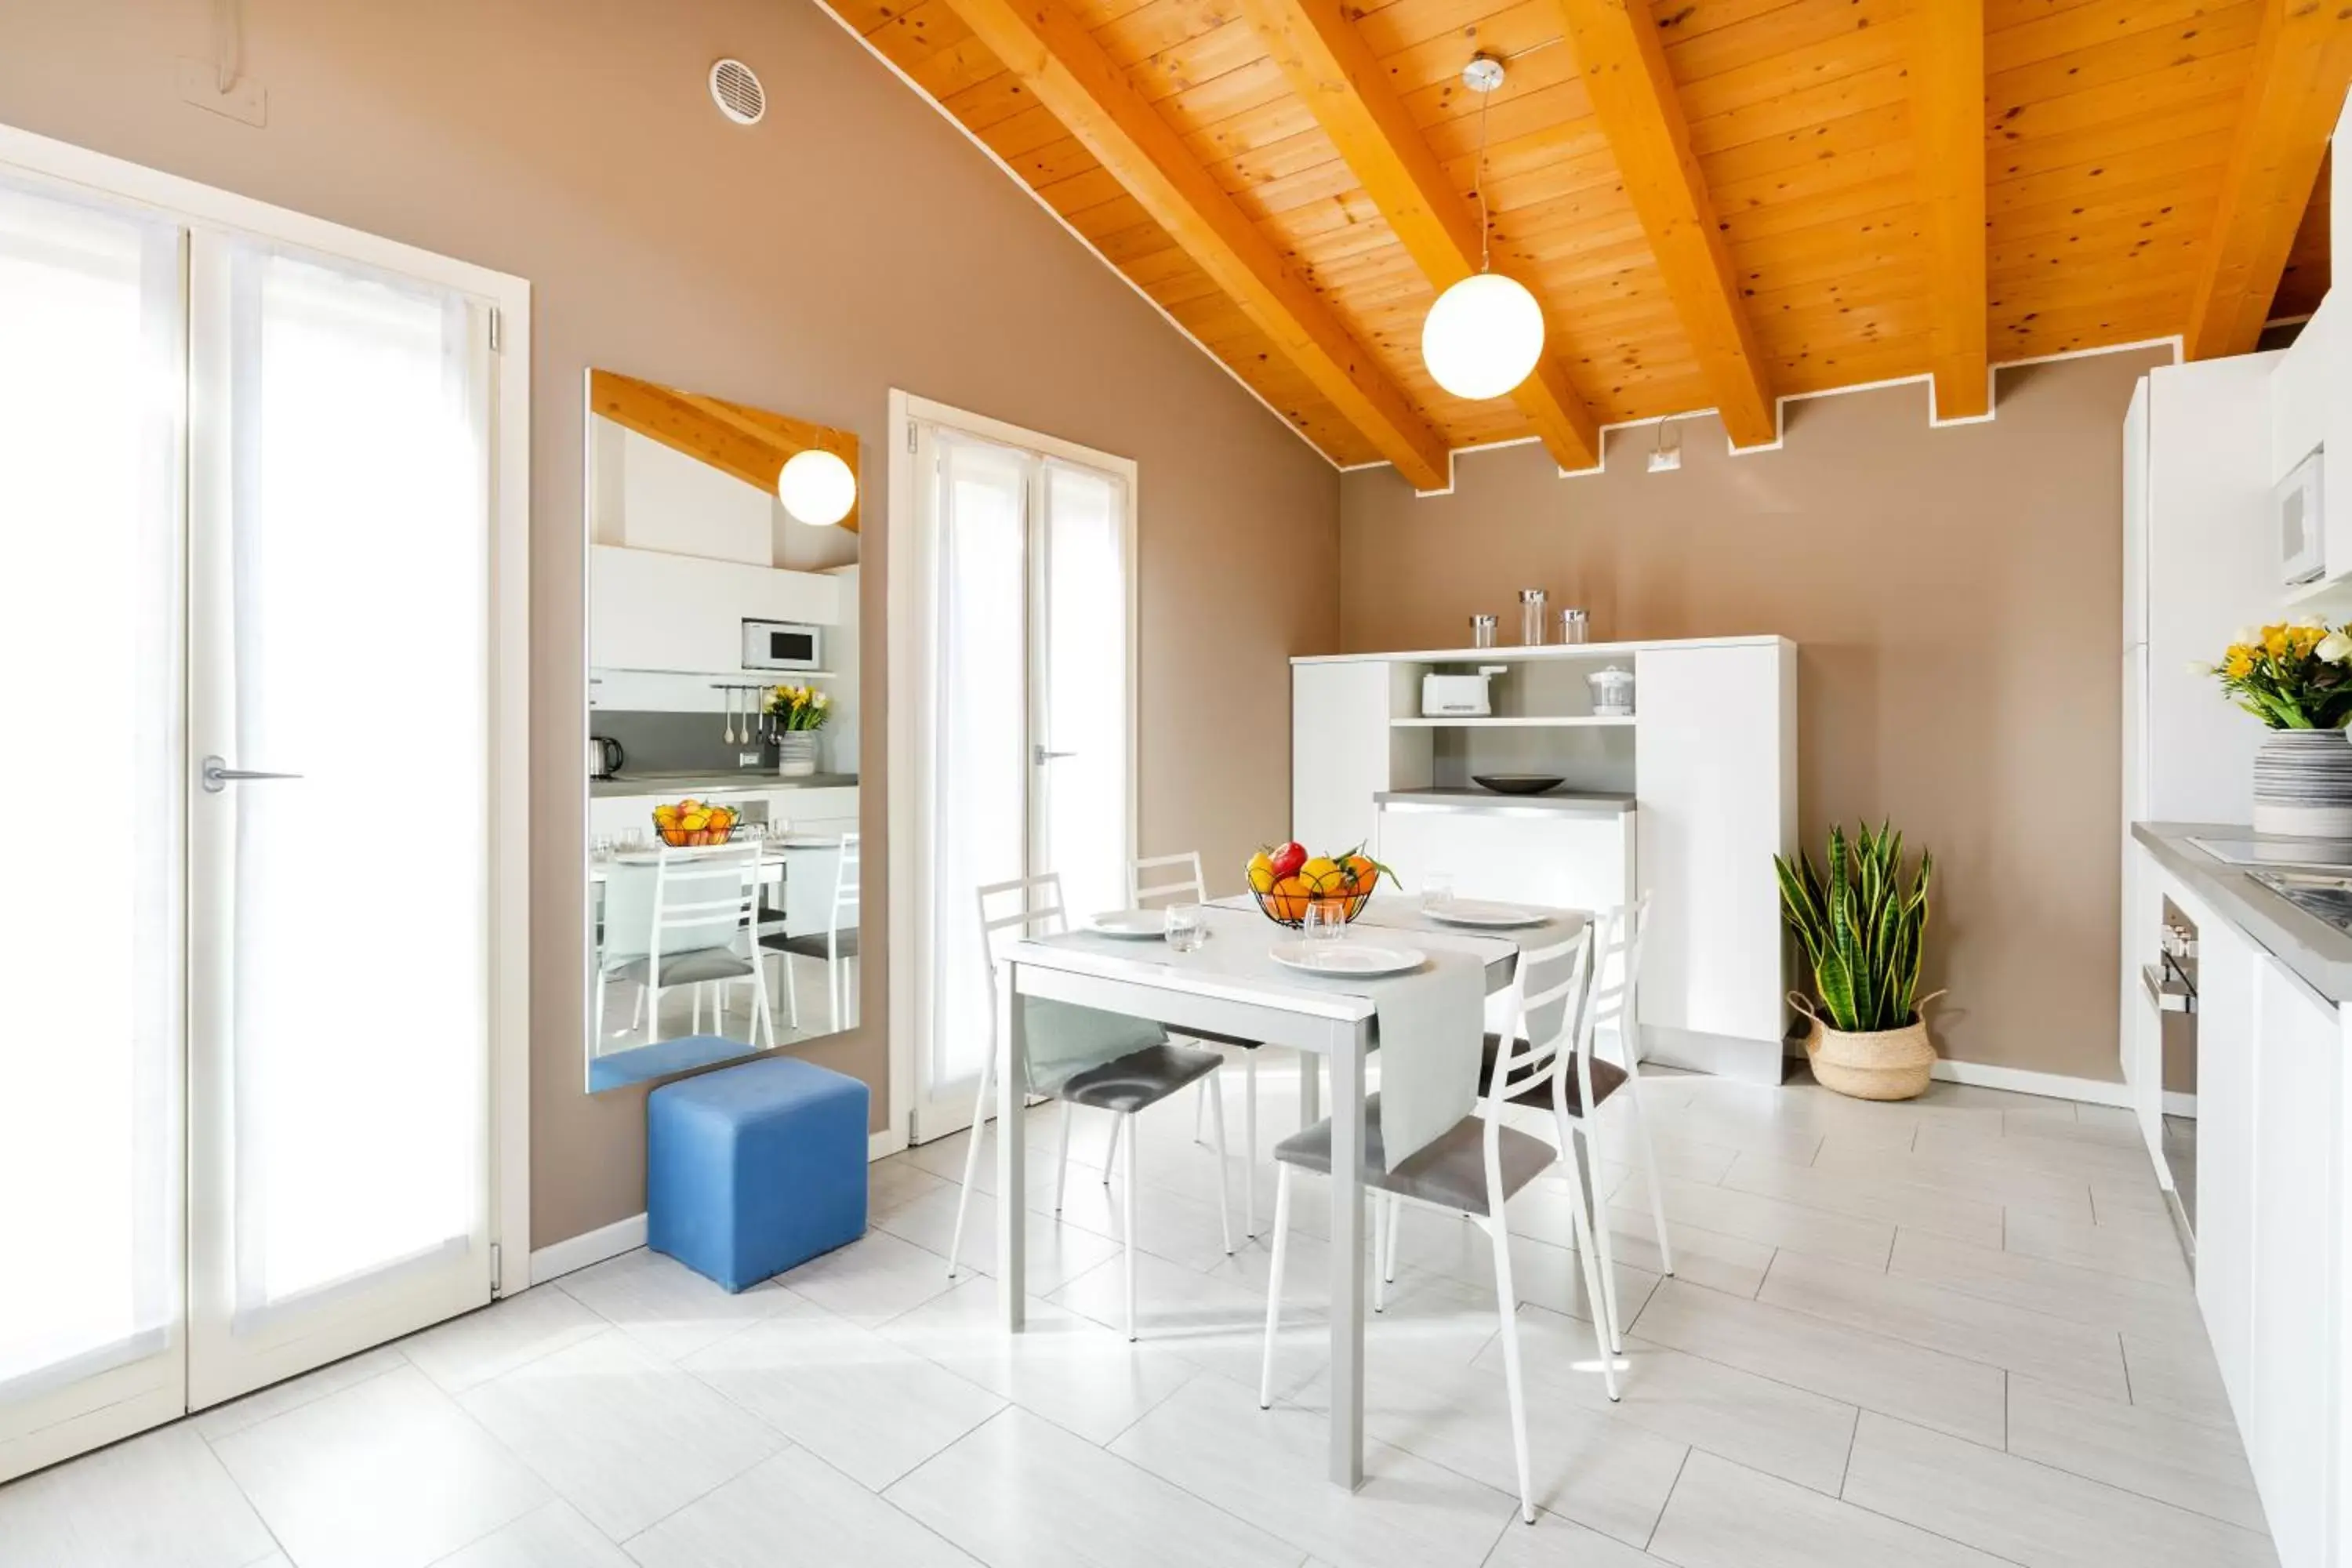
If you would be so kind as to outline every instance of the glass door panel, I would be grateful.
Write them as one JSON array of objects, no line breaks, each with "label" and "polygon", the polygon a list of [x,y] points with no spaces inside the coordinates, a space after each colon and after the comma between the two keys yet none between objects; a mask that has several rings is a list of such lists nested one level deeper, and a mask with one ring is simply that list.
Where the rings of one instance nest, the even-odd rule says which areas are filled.
[{"label": "glass door panel", "polygon": [[6,895],[0,898],[0,986],[8,996],[8,1028],[0,1034],[0,1480],[181,1413],[184,1346],[181,1305],[182,869],[180,236],[176,228],[0,184],[0,704],[16,763],[0,772],[0,820],[9,826]]},{"label": "glass door panel", "polygon": [[1040,742],[1036,751],[1036,871],[1057,869],[1072,921],[1124,906],[1130,847],[1129,577],[1124,557],[1126,503],[1121,481],[1097,471],[1049,459],[1043,464],[1045,505],[1040,531],[1043,609],[1036,625]]},{"label": "glass door panel", "polygon": [[487,341],[481,311],[461,297],[259,246],[200,242],[195,256],[194,387],[217,423],[199,444],[194,512],[193,721],[200,776],[193,813],[194,889],[191,1401],[198,1407],[488,1300],[489,711]]}]

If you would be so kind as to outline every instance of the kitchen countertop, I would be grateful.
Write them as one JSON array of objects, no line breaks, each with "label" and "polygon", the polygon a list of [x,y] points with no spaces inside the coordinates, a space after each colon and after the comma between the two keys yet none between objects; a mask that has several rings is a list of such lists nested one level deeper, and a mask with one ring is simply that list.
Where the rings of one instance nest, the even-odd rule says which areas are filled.
[{"label": "kitchen countertop", "polygon": [[2339,1005],[2352,999],[2352,935],[2334,928],[2252,879],[2248,868],[2221,861],[2189,841],[2192,837],[2251,837],[2251,830],[2242,825],[2134,823],[2131,832],[2160,865],[2285,964],[2324,997]]},{"label": "kitchen countertop", "polygon": [[1634,811],[1636,801],[1631,794],[1560,791],[1534,795],[1511,795],[1474,787],[1379,792],[1373,796],[1377,805],[1404,804],[1479,810],[1532,808],[1568,813],[1595,815],[1622,815]]},{"label": "kitchen countertop", "polygon": [[588,781],[592,798],[664,795],[676,796],[698,793],[764,793],[794,789],[856,787],[860,779],[855,773],[823,773],[786,779],[772,773],[749,769],[733,772],[672,773],[649,772]]}]

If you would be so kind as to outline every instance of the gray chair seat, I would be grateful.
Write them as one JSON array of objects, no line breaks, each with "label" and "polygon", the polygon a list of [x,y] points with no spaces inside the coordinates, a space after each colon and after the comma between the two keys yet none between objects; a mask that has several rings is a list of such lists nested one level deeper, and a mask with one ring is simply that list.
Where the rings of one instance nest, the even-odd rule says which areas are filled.
[{"label": "gray chair seat", "polygon": [[1055,1092],[1057,1098],[1080,1106],[1132,1113],[1150,1107],[1214,1070],[1223,1059],[1216,1053],[1170,1044],[1150,1046],[1072,1076]]},{"label": "gray chair seat", "polygon": [[748,977],[753,973],[751,962],[726,948],[712,948],[662,954],[659,978],[649,980],[652,960],[643,957],[626,962],[609,972],[612,976],[625,980],[656,984],[663,987]]},{"label": "gray chair seat", "polygon": [[[1595,1106],[1603,1103],[1629,1079],[1625,1069],[1596,1056],[1591,1059],[1591,1071]],[[1532,1075],[1525,1075],[1513,1082],[1514,1092],[1508,1096],[1509,1103],[1549,1111],[1554,1106],[1549,1088],[1531,1084],[1523,1089],[1516,1087]],[[1559,1065],[1568,1114],[1580,1117],[1586,1112],[1581,1103],[1581,1087],[1572,1054]],[[1482,1093],[1490,1082],[1501,1042],[1498,1035],[1489,1034],[1485,1037],[1479,1079]]]},{"label": "gray chair seat", "polygon": [[851,959],[858,957],[858,932],[856,929],[845,928],[835,932],[822,931],[790,937],[770,934],[760,937],[761,946],[767,951],[820,959],[834,957]]},{"label": "gray chair seat", "polygon": [[[1364,1184],[1442,1207],[1483,1215],[1488,1212],[1484,1146],[1486,1122],[1478,1116],[1467,1116],[1393,1170],[1386,1170],[1379,1112],[1381,1096],[1376,1092],[1365,1100]],[[1498,1153],[1506,1200],[1532,1182],[1559,1158],[1557,1151],[1544,1140],[1506,1125],[1498,1130]],[[1328,1175],[1331,1168],[1331,1121],[1328,1118],[1280,1142],[1274,1152],[1277,1161]]]},{"label": "gray chair seat", "polygon": [[1195,1039],[1207,1043],[1253,1050],[1259,1048],[1264,1042],[1234,1037],[1208,1030],[1186,1027],[1175,1029],[1173,1032],[1186,1038]]}]

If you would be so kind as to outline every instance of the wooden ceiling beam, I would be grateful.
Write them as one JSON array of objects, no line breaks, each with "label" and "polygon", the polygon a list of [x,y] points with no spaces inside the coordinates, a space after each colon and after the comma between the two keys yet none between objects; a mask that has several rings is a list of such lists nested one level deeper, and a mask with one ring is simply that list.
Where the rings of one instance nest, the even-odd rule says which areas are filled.
[{"label": "wooden ceiling beam", "polygon": [[[1248,15],[1294,89],[1307,104],[1431,287],[1441,292],[1479,270],[1486,252],[1478,220],[1445,172],[1339,0],[1247,0]],[[1595,417],[1570,380],[1557,353],[1546,352],[1530,375],[1511,395],[1561,468],[1574,470],[1598,467],[1601,445]]]},{"label": "wooden ceiling beam", "polygon": [[1418,489],[1443,489],[1451,484],[1450,454],[1445,441],[1307,281],[1252,222],[1061,0],[947,0],[959,16],[996,54],[1009,71],[1109,169],[1155,221],[1234,300],[1286,359]]},{"label": "wooden ceiling beam", "polygon": [[[589,405],[591,412],[773,497],[783,463],[800,450],[817,447],[840,456],[863,484],[856,435],[595,368],[590,372]],[[858,529],[858,509],[855,502],[850,512],[838,525],[854,532]]]},{"label": "wooden ceiling beam", "polygon": [[1979,417],[1991,410],[1991,386],[1988,355],[1986,101],[1983,0],[1935,0],[1916,9],[1910,72],[1916,175],[1927,240],[1930,356],[1934,415],[1939,421]]},{"label": "wooden ceiling beam", "polygon": [[1734,270],[1649,6],[1641,0],[1556,0],[1568,39],[1579,60],[1594,114],[1610,143],[1627,194],[1643,224],[1670,296],[1734,447],[1767,446],[1779,438],[1777,407],[1765,361],[1741,304]]},{"label": "wooden ceiling beam", "polygon": [[2250,352],[2256,345],[2352,77],[2352,9],[2336,0],[2264,0],[2252,72],[2224,180],[2219,212],[2201,260],[2185,338],[2188,358],[2198,359]]}]

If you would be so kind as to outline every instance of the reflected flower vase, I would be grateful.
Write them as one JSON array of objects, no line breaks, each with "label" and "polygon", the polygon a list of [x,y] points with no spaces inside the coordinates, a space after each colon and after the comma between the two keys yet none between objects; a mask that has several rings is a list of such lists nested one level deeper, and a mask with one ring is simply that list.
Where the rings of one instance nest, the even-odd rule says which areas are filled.
[{"label": "reflected flower vase", "polygon": [[814,731],[788,731],[778,735],[779,776],[788,778],[813,776],[818,769],[819,732]]}]

